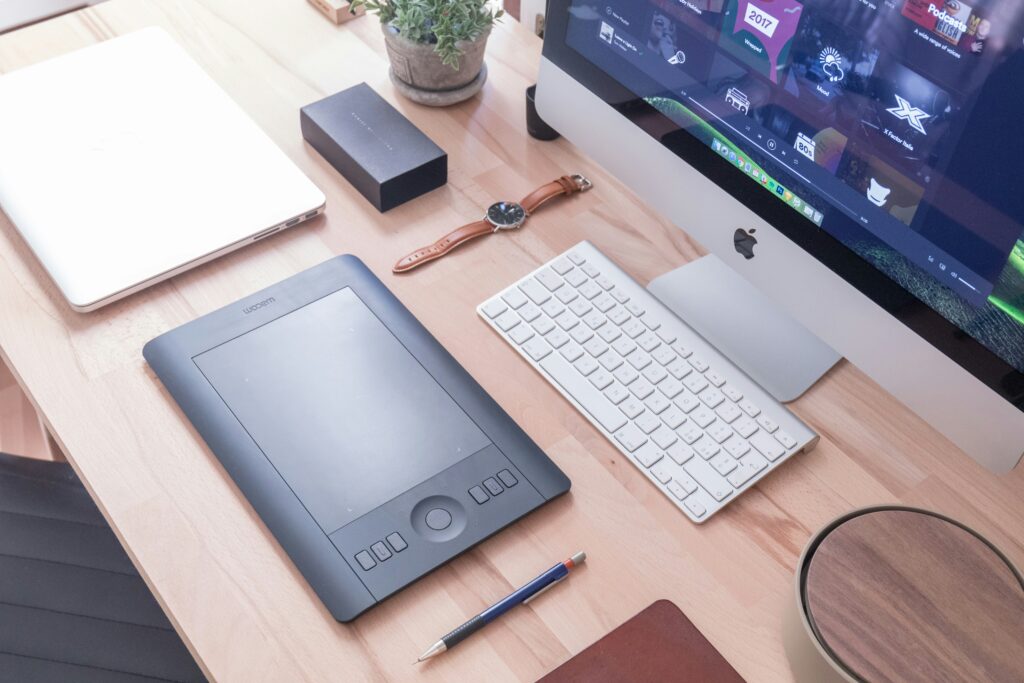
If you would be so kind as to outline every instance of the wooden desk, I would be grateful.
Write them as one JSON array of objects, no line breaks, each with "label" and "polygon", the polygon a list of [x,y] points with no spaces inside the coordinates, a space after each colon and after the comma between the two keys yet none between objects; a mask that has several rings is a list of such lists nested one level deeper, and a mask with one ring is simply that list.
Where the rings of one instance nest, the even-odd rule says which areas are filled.
[{"label": "wooden desk", "polygon": [[[424,108],[399,99],[389,82],[377,20],[366,17],[335,28],[305,2],[113,0],[105,4],[0,37],[0,70],[6,71],[147,25],[158,24],[168,29],[328,195],[327,218],[253,246],[93,314],[72,313],[8,222],[0,219],[0,350],[206,672],[222,681],[533,680],[660,597],[672,598],[749,681],[790,679],[779,633],[782,603],[793,598],[792,571],[803,544],[820,525],[855,506],[896,501],[936,509],[973,525],[1024,566],[1024,472],[998,478],[983,470],[854,368],[843,364],[793,407],[823,437],[817,450],[790,462],[703,527],[691,524],[476,316],[474,305],[578,240],[588,238],[643,282],[700,254],[700,248],[565,142],[536,143],[524,132],[523,93],[536,74],[541,42],[510,20],[493,34],[488,51],[490,78],[480,97],[447,111]],[[143,361],[141,350],[146,340],[344,251],[359,255],[573,479],[573,491],[346,626],[333,621]],[[451,154],[448,186],[382,216],[303,143],[298,126],[298,107],[365,79]],[[596,181],[595,191],[543,211],[523,232],[489,238],[407,278],[392,277],[388,268],[397,257],[478,215],[494,198],[516,197],[565,171],[583,171]],[[591,557],[584,569],[553,593],[504,619],[451,653],[423,667],[410,662],[441,634],[547,566],[581,548]]]}]

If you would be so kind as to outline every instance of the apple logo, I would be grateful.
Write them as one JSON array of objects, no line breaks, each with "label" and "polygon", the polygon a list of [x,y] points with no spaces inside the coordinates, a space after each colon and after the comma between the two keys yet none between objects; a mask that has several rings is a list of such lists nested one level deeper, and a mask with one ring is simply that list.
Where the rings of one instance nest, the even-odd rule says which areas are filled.
[{"label": "apple logo", "polygon": [[737,229],[734,234],[734,245],[736,252],[742,255],[747,260],[754,258],[754,247],[758,242],[753,233],[757,230],[752,228],[749,232],[742,229]]}]

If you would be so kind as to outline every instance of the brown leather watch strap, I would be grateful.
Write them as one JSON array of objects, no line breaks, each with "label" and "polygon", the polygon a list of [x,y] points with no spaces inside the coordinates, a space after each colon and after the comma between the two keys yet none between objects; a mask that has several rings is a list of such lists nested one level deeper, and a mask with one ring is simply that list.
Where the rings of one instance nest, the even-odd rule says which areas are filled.
[{"label": "brown leather watch strap", "polygon": [[450,233],[431,245],[417,250],[399,260],[393,267],[393,273],[404,273],[422,264],[441,257],[466,242],[494,231],[494,226],[486,220],[481,220],[463,226]]},{"label": "brown leather watch strap", "polygon": [[590,182],[580,176],[570,176],[566,175],[540,187],[525,197],[520,203],[527,215],[532,215],[542,204],[555,197],[562,195],[569,195],[589,188]]},{"label": "brown leather watch strap", "polygon": [[[496,231],[498,227],[485,219],[461,227],[450,233],[431,245],[421,248],[402,258],[393,267],[393,272],[397,274],[408,272],[425,263],[440,258],[467,241]],[[542,204],[555,197],[589,190],[593,184],[583,176],[578,174],[563,176],[539,188],[525,197],[520,203],[526,215],[531,216]],[[518,228],[522,223],[502,228],[502,229]]]}]

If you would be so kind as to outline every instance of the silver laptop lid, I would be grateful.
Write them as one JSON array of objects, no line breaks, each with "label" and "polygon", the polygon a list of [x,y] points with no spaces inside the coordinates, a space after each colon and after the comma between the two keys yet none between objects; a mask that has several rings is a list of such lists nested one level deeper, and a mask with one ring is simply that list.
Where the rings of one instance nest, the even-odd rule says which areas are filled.
[{"label": "silver laptop lid", "polygon": [[324,196],[252,120],[217,85],[162,29],[146,28],[0,77],[0,204],[73,307],[88,311],[244,244],[263,231],[322,207]]}]

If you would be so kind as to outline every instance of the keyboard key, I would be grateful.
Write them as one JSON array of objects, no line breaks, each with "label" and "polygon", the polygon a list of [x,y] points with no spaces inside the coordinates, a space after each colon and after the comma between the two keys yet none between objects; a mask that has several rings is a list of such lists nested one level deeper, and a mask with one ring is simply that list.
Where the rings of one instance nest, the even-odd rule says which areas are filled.
[{"label": "keyboard key", "polygon": [[613,377],[606,371],[602,369],[599,369],[591,374],[589,378],[591,383],[599,390],[603,391],[613,383]]},{"label": "keyboard key", "polygon": [[706,508],[695,496],[691,496],[682,502],[684,506],[695,518],[699,518],[698,519],[706,514]]},{"label": "keyboard key", "polygon": [[631,396],[628,390],[621,385],[616,383],[605,391],[604,394],[613,404],[617,405]]},{"label": "keyboard key", "polygon": [[630,389],[640,400],[644,400],[654,392],[654,387],[644,379],[642,378],[631,384]]},{"label": "keyboard key", "polygon": [[608,352],[601,355],[600,360],[601,365],[608,371],[616,371],[624,362],[618,354],[612,352]]},{"label": "keyboard key", "polygon": [[620,411],[584,378],[580,376],[568,362],[557,354],[551,354],[539,362],[540,367],[571,396],[609,433],[614,433],[627,425],[627,421]]},{"label": "keyboard key", "polygon": [[679,358],[668,346],[661,344],[651,352],[652,357],[662,366],[666,366]]},{"label": "keyboard key", "polygon": [[611,343],[621,337],[621,331],[615,325],[604,325],[597,330],[598,335],[607,343]]},{"label": "keyboard key", "polygon": [[640,318],[641,322],[646,326],[652,331],[657,331],[661,327],[661,323],[657,319],[650,315],[645,315]]},{"label": "keyboard key", "polygon": [[497,326],[504,332],[507,332],[520,323],[519,317],[512,311],[507,310],[497,317],[494,321]]},{"label": "keyboard key", "polygon": [[659,337],[665,345],[670,345],[676,342],[677,337],[671,330],[666,328],[661,328],[657,333]]},{"label": "keyboard key", "polygon": [[637,319],[633,318],[621,326],[623,332],[630,338],[635,340],[642,334],[646,333],[646,328]]},{"label": "keyboard key", "polygon": [[531,278],[523,281],[518,288],[532,301],[539,306],[548,301],[551,297],[549,291],[535,279]]},{"label": "keyboard key", "polygon": [[666,484],[666,488],[675,498],[681,501],[685,499],[688,493],[679,481],[674,479]]},{"label": "keyboard key", "polygon": [[551,353],[552,349],[544,340],[538,337],[536,337],[526,342],[522,347],[523,351],[527,353],[532,360],[539,361]]},{"label": "keyboard key", "polygon": [[508,290],[502,295],[502,299],[513,309],[519,309],[528,302],[527,297],[518,289],[513,288]]},{"label": "keyboard key", "polygon": [[733,428],[738,434],[744,438],[748,438],[758,430],[758,426],[754,421],[747,417],[742,417],[733,423]]},{"label": "keyboard key", "polygon": [[717,388],[723,386],[726,382],[725,378],[713,370],[709,370],[705,373],[705,377],[711,385]]},{"label": "keyboard key", "polygon": [[718,443],[721,444],[727,441],[733,434],[733,430],[726,424],[719,420],[714,423],[706,430],[708,435]]},{"label": "keyboard key", "polygon": [[606,277],[602,276],[595,279],[596,283],[603,289],[607,291],[613,289],[615,285],[611,280]]},{"label": "keyboard key", "polygon": [[563,304],[568,304],[579,298],[579,294],[573,288],[565,287],[557,291],[555,294],[556,299]]},{"label": "keyboard key", "polygon": [[755,453],[752,453],[746,457],[739,460],[738,467],[726,477],[728,482],[732,485],[737,488],[741,487],[759,472],[768,467],[768,462],[763,458]]},{"label": "keyboard key", "polygon": [[581,265],[585,262],[585,258],[579,253],[574,251],[567,254],[567,258],[577,266]]},{"label": "keyboard key", "polygon": [[723,476],[727,475],[734,470],[735,470],[738,465],[737,461],[733,458],[725,453],[720,453],[708,461],[716,471]]},{"label": "keyboard key", "polygon": [[743,400],[739,403],[739,407],[748,415],[756,418],[761,412],[758,406],[752,402],[748,398],[747,400]]},{"label": "keyboard key", "polygon": [[579,324],[578,318],[569,311],[564,311],[554,319],[555,323],[564,330],[569,331]]},{"label": "keyboard key", "polygon": [[665,449],[665,450],[669,457],[678,464],[682,465],[695,455],[692,449],[682,443],[683,442],[678,441]]},{"label": "keyboard key", "polygon": [[603,292],[599,285],[592,281],[588,281],[578,288],[578,292],[584,297],[589,300],[594,298]]},{"label": "keyboard key", "polygon": [[560,276],[551,268],[544,268],[535,275],[536,279],[550,291],[553,292],[563,286],[564,282],[561,276]]},{"label": "keyboard key", "polygon": [[698,394],[704,390],[708,385],[707,381],[706,381],[701,374],[693,373],[683,379],[683,383],[693,394]]},{"label": "keyboard key", "polygon": [[656,393],[649,397],[645,402],[647,409],[656,415],[659,415],[671,406],[671,402],[661,394]]},{"label": "keyboard key", "polygon": [[645,408],[641,402],[634,397],[630,397],[619,404],[619,408],[629,419],[633,419],[645,411]]},{"label": "keyboard key", "polygon": [[704,436],[703,430],[691,421],[689,421],[680,428],[676,430],[681,439],[689,445],[692,445]]},{"label": "keyboard key", "polygon": [[711,439],[706,436],[698,441],[692,446],[696,453],[706,460],[710,459],[720,451],[720,447]]},{"label": "keyboard key", "polygon": [[570,342],[560,350],[561,355],[569,362],[574,362],[582,356],[584,355],[582,348],[574,343]]},{"label": "keyboard key", "polygon": [[542,306],[541,309],[548,317],[553,319],[559,316],[565,309],[561,304],[554,300],[551,300]]},{"label": "keyboard key", "polygon": [[544,316],[533,322],[533,326],[539,335],[545,335],[555,328],[555,324],[548,318]]},{"label": "keyboard key", "polygon": [[639,317],[643,315],[646,311],[642,304],[635,301],[633,301],[626,304],[626,309],[634,316]]},{"label": "keyboard key", "polygon": [[596,360],[588,356],[583,356],[574,363],[574,366],[579,373],[584,376],[588,376],[597,370],[599,366]]},{"label": "keyboard key", "polygon": [[627,360],[636,370],[642,370],[652,363],[650,356],[641,351],[637,351],[627,356]]},{"label": "keyboard key", "polygon": [[676,404],[683,412],[688,414],[700,405],[699,401],[693,394],[687,393],[678,397],[674,400]]},{"label": "keyboard key", "polygon": [[733,487],[706,462],[695,457],[684,465],[686,472],[706,491],[716,500],[720,502],[733,493]]},{"label": "keyboard key", "polygon": [[593,337],[583,345],[584,350],[593,357],[600,358],[608,349],[607,345],[600,341],[597,337]]},{"label": "keyboard key", "polygon": [[627,452],[631,453],[635,451],[647,442],[647,437],[641,431],[631,424],[627,424],[617,431],[614,436]]},{"label": "keyboard key", "polygon": [[709,388],[698,395],[699,397],[709,408],[715,408],[725,401],[725,397],[721,392],[714,388]]},{"label": "keyboard key", "polygon": [[530,326],[524,325],[518,325],[511,330],[508,335],[511,340],[519,346],[536,335]]},{"label": "keyboard key", "polygon": [[692,369],[690,365],[677,357],[675,360],[670,362],[666,367],[668,371],[675,379],[680,380],[684,379],[688,375],[692,373]]},{"label": "keyboard key", "polygon": [[585,299],[579,298],[568,304],[568,309],[577,316],[581,318],[594,309]]},{"label": "keyboard key", "polygon": [[693,351],[681,343],[676,343],[678,344],[673,345],[673,350],[684,359],[688,358],[692,355]]},{"label": "keyboard key", "polygon": [[626,337],[622,337],[613,342],[612,347],[621,357],[627,357],[636,350],[636,346]]},{"label": "keyboard key", "polygon": [[600,272],[592,263],[586,263],[580,266],[584,273],[586,273],[589,278],[595,278],[599,276]]},{"label": "keyboard key", "polygon": [[742,411],[733,403],[729,402],[725,402],[716,409],[716,412],[721,420],[730,424],[743,415]]},{"label": "keyboard key", "polygon": [[592,330],[596,330],[607,322],[607,318],[599,312],[595,311],[590,311],[583,319],[584,324]]},{"label": "keyboard key", "polygon": [[709,368],[709,364],[705,360],[698,356],[691,356],[688,361],[692,367],[696,370],[701,373],[705,372]]},{"label": "keyboard key", "polygon": [[672,378],[668,378],[658,384],[659,389],[667,398],[672,399],[679,395],[684,389],[683,384]]},{"label": "keyboard key", "polygon": [[614,299],[607,294],[601,294],[592,301],[592,303],[596,309],[603,313],[606,313],[616,305]]},{"label": "keyboard key", "polygon": [[573,340],[582,345],[594,337],[594,333],[587,327],[582,325],[576,327],[570,332],[570,336]]},{"label": "keyboard key", "polygon": [[518,310],[520,317],[527,322],[531,323],[542,315],[540,309],[532,304],[526,304]]},{"label": "keyboard key", "polygon": [[558,349],[562,348],[567,343],[570,341],[569,337],[565,332],[555,327],[550,333],[546,335],[546,340],[553,348]]},{"label": "keyboard key", "polygon": [[566,258],[561,258],[552,263],[552,267],[558,274],[563,276],[574,268],[573,264]]},{"label": "keyboard key", "polygon": [[736,403],[742,400],[743,396],[742,392],[732,385],[728,384],[719,388],[725,396],[732,402]]},{"label": "keyboard key", "polygon": [[649,436],[656,428],[657,430],[661,425],[660,419],[659,419],[649,411],[646,411],[634,420],[634,424],[643,432]]},{"label": "keyboard key", "polygon": [[639,378],[639,373],[627,364],[623,364],[614,374],[616,379],[624,385],[628,385],[635,381]]},{"label": "keyboard key", "polygon": [[607,314],[610,320],[615,324],[619,326],[623,325],[631,319],[631,317],[625,309],[621,307],[616,307],[609,311]]},{"label": "keyboard key", "polygon": [[624,304],[628,302],[630,298],[623,290],[619,288],[614,288],[610,293],[620,304]]},{"label": "keyboard key", "polygon": [[749,439],[749,443],[759,452],[767,458],[772,461],[776,460],[785,454],[785,449],[765,431],[759,431]]},{"label": "keyboard key", "polygon": [[638,462],[646,468],[650,468],[664,458],[664,454],[648,443],[634,452],[634,456]]},{"label": "keyboard key", "polygon": [[704,406],[701,406],[690,414],[690,418],[700,427],[703,429],[708,427],[716,418],[715,414],[708,408]]},{"label": "keyboard key", "polygon": [[672,429],[675,429],[688,419],[676,406],[672,405],[660,415],[663,422]]},{"label": "keyboard key", "polygon": [[587,277],[582,271],[572,271],[565,276],[565,279],[572,287],[577,288],[589,279]]},{"label": "keyboard key", "polygon": [[660,340],[654,335],[649,332],[645,332],[636,339],[637,344],[645,351],[649,353],[651,352],[661,345]]},{"label": "keyboard key", "polygon": [[773,436],[784,446],[788,449],[792,449],[797,445],[797,441],[791,435],[780,429]]},{"label": "keyboard key", "polygon": [[778,424],[771,419],[767,416],[763,414],[756,419],[758,423],[763,429],[769,433],[774,433],[778,428]]},{"label": "keyboard key", "polygon": [[674,471],[664,458],[650,469],[652,476],[663,485],[667,484],[672,481],[672,476]]},{"label": "keyboard key", "polygon": [[663,450],[667,449],[678,441],[678,438],[672,430],[664,427],[661,427],[653,432],[650,436],[656,445]]},{"label": "keyboard key", "polygon": [[500,299],[492,299],[483,306],[482,310],[488,318],[493,319],[505,311],[507,308],[506,304]]},{"label": "keyboard key", "polygon": [[741,438],[731,438],[725,443],[724,447],[727,452],[735,458],[740,458],[751,450],[748,443]]},{"label": "keyboard key", "polygon": [[656,385],[666,378],[668,373],[662,366],[651,362],[644,370],[642,374],[651,384]]}]

